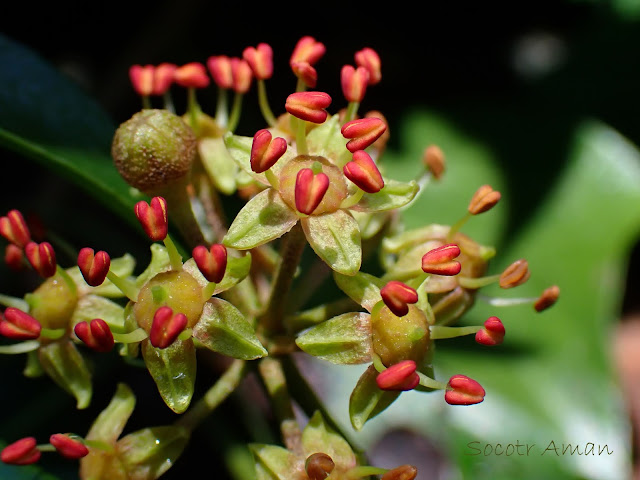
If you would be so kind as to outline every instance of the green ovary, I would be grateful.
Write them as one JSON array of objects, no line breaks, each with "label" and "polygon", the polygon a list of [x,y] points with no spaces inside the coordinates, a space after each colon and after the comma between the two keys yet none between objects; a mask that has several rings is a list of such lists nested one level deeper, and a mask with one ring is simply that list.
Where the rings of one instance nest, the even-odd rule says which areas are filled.
[{"label": "green ovary", "polygon": [[69,327],[69,323],[77,304],[78,298],[75,286],[71,280],[63,277],[59,273],[45,281],[42,285],[26,298],[30,306],[29,314],[39,321],[44,328],[57,329]]},{"label": "green ovary", "polygon": [[168,306],[172,309],[174,314],[181,313],[187,316],[188,322],[188,327],[193,327],[201,316],[205,301],[202,297],[202,287],[189,273],[182,271],[170,271],[158,274],[143,286],[139,294],[138,299],[133,308],[133,312],[138,325],[146,331],[150,331],[154,315],[159,307]]},{"label": "green ovary", "polygon": [[402,317],[395,316],[381,301],[372,311],[372,336],[374,352],[379,356],[383,364],[388,367],[396,363],[406,360],[413,360],[420,365],[427,354],[430,344],[430,339],[427,319],[423,312],[414,306],[410,304],[408,314]]}]

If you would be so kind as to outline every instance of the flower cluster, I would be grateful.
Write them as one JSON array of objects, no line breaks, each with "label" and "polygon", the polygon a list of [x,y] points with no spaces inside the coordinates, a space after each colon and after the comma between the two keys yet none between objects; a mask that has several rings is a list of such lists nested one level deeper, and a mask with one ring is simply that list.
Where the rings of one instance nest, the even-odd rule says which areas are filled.
[{"label": "flower cluster", "polygon": [[[116,349],[122,358],[141,357],[166,405],[181,417],[172,425],[145,429],[119,438],[136,402],[131,390],[123,383],[84,439],[76,435],[52,435],[49,447],[28,436],[3,449],[1,459],[10,464],[36,463],[41,452],[53,448],[70,458],[81,458],[81,479],[157,478],[169,468],[187,445],[191,431],[241,383],[249,362],[256,361],[267,395],[273,400],[285,447],[252,443],[257,479],[353,479],[379,475],[383,480],[414,479],[418,471],[408,464],[389,470],[369,466],[314,408],[303,429],[293,414],[291,385],[280,360],[296,351],[336,364],[368,364],[349,398],[350,421],[356,430],[390,406],[403,391],[444,392],[444,401],[454,406],[482,403],[486,392],[479,382],[461,373],[440,382],[434,375],[434,341],[472,334],[481,346],[501,345],[507,329],[499,317],[491,316],[481,326],[454,325],[473,305],[481,288],[496,283],[504,290],[522,285],[531,276],[525,259],[516,260],[500,274],[486,275],[496,251],[461,233],[466,221],[497,206],[502,195],[487,184],[472,192],[466,213],[450,225],[429,225],[413,230],[402,229],[400,210],[410,204],[430,182],[442,179],[446,169],[445,155],[437,145],[425,146],[419,178],[406,182],[390,179],[381,162],[389,136],[387,120],[380,111],[358,112],[368,90],[381,81],[381,61],[375,50],[366,47],[354,54],[354,65],[344,65],[339,76],[345,106],[329,112],[336,99],[315,89],[325,45],[307,35],[296,44],[288,63],[297,83],[276,117],[267,100],[267,82],[273,77],[273,50],[265,43],[244,49],[241,57],[212,56],[204,62],[134,66],[128,72],[134,89],[141,96],[143,109],[116,129],[111,150],[115,166],[125,181],[140,192],[141,199],[132,207],[142,229],[151,242],[151,262],[141,274],[134,275],[135,260],[129,254],[113,260],[107,252],[83,246],[77,253],[77,264],[65,269],[58,265],[52,243],[34,241],[20,211],[12,210],[0,219],[0,233],[7,241],[5,260],[14,269],[30,266],[45,281],[24,299],[0,297],[6,308],[0,319],[0,335],[15,343],[0,345],[0,352],[29,354],[27,376],[41,370],[75,398],[79,409],[90,405],[93,378],[82,349],[105,355]],[[193,407],[198,349],[207,349],[227,359],[228,369]],[[237,135],[243,97],[255,82],[265,126],[251,135]],[[493,305],[530,303],[538,313],[555,304],[560,292],[554,285],[535,298],[487,299]],[[345,298],[303,310],[317,287],[330,275]],[[219,94],[214,117],[204,112],[197,100],[197,90],[210,87],[212,78]],[[176,115],[170,91],[177,87],[187,92],[187,109],[182,116]],[[364,257],[378,253],[380,273],[373,275],[362,271]],[[244,203],[229,223],[226,200],[232,196]],[[312,253],[306,272],[300,265],[308,244]],[[156,97],[162,97],[163,109],[150,108]]]}]

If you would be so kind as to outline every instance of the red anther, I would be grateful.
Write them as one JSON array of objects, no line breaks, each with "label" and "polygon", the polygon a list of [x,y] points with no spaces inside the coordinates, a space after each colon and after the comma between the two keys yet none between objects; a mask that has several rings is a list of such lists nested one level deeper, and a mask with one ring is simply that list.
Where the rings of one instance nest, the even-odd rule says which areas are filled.
[{"label": "red anther", "polygon": [[271,78],[273,71],[273,52],[271,46],[265,43],[261,43],[256,47],[248,47],[244,49],[242,56],[247,61],[251,68],[255,77],[260,80],[263,80]]},{"label": "red anther", "polygon": [[544,311],[549,308],[555,304],[559,297],[560,290],[557,285],[553,285],[543,291],[539,298],[535,301],[534,305],[534,309],[538,312]]},{"label": "red anther", "polygon": [[370,85],[378,84],[381,80],[381,63],[380,58],[376,51],[371,48],[367,47],[355,53],[355,61],[357,66],[366,68],[369,72],[368,83]]},{"label": "red anther", "polygon": [[43,242],[39,244],[35,242],[29,242],[25,247],[25,254],[30,264],[34,270],[44,278],[49,278],[55,274],[57,266],[55,252],[51,244],[47,242]]},{"label": "red anther", "polygon": [[366,117],[348,122],[342,126],[341,132],[344,137],[351,140],[346,144],[346,148],[352,153],[359,150],[363,150],[373,143],[385,132],[387,127],[384,121],[375,117]]},{"label": "red anther", "polygon": [[458,274],[461,270],[461,264],[453,259],[457,258],[460,254],[460,248],[454,243],[441,246],[431,250],[424,254],[422,258],[422,270],[426,273],[448,276],[453,276]]},{"label": "red anther", "polygon": [[307,215],[311,215],[321,202],[329,186],[330,181],[327,175],[321,172],[316,175],[310,168],[304,168],[299,171],[296,178],[295,189],[295,200],[296,208],[299,212]]},{"label": "red anther", "polygon": [[326,53],[326,48],[324,44],[315,40],[312,36],[303,36],[297,43],[290,58],[290,64],[293,69],[293,63],[300,62],[306,62],[311,65],[313,65]]},{"label": "red anther", "polygon": [[206,63],[211,76],[218,87],[224,89],[231,89],[233,86],[233,80],[231,68],[231,58],[225,55],[221,55],[219,56],[213,56],[209,57]]},{"label": "red anther", "polygon": [[4,259],[7,266],[12,270],[17,272],[23,270],[25,266],[24,261],[24,253],[21,248],[14,244],[7,244],[5,250],[5,255]]},{"label": "red anther", "polygon": [[285,139],[281,137],[272,138],[271,132],[267,129],[262,129],[255,133],[253,140],[250,157],[250,162],[252,170],[257,173],[261,173],[271,168],[286,151],[287,147],[287,143]]},{"label": "red anther", "polygon": [[369,154],[362,149],[353,153],[353,159],[342,168],[345,176],[361,189],[367,193],[376,193],[384,187],[384,181],[378,168]]},{"label": "red anther", "polygon": [[505,328],[499,317],[491,316],[484,323],[484,328],[476,333],[475,339],[477,343],[488,346],[494,346],[502,343],[505,335]]},{"label": "red anther", "polygon": [[7,216],[0,217],[0,234],[11,243],[22,248],[31,241],[30,231],[20,211],[14,209],[8,212]]},{"label": "red anther", "polygon": [[30,340],[39,338],[42,327],[41,325],[35,318],[23,311],[13,307],[7,307],[4,313],[4,317],[0,321],[0,334],[6,337],[17,340]]},{"label": "red anther", "polygon": [[489,185],[483,185],[475,192],[468,206],[468,211],[473,215],[477,215],[486,212],[495,206],[501,198],[500,192],[496,191]]},{"label": "red anther", "polygon": [[438,180],[443,176],[445,169],[445,159],[444,154],[440,148],[436,145],[430,145],[424,149],[422,161],[425,166],[431,173],[436,180]]},{"label": "red anther", "polygon": [[385,304],[393,313],[399,317],[401,317],[407,314],[409,310],[408,304],[415,304],[418,300],[418,295],[415,289],[399,281],[394,280],[389,282],[379,291]]},{"label": "red anther", "polygon": [[101,285],[105,279],[110,267],[110,257],[106,251],[99,251],[94,254],[94,250],[86,246],[79,251],[77,262],[80,270],[87,284],[94,287]]},{"label": "red anther", "polygon": [[418,471],[415,466],[406,464],[408,465],[402,465],[390,470],[382,476],[380,480],[416,480]]},{"label": "red anther", "polygon": [[412,360],[405,360],[391,366],[377,375],[376,380],[378,387],[382,390],[405,391],[412,390],[418,385],[420,380],[419,376],[416,372],[417,364]]},{"label": "red anther", "polygon": [[188,321],[187,317],[182,313],[178,313],[174,315],[172,309],[167,306],[162,306],[155,312],[149,336],[149,340],[154,347],[162,349],[169,347],[175,341],[182,331],[186,328]]},{"label": "red anther", "polygon": [[331,103],[332,99],[327,93],[314,91],[307,91],[303,92],[297,92],[288,96],[285,105],[287,112],[300,119],[319,124],[323,123],[326,119],[328,114],[324,109],[328,107]]},{"label": "red anther", "polygon": [[153,197],[149,204],[144,201],[139,201],[134,208],[135,214],[148,237],[153,241],[163,241],[166,237],[168,233],[167,202],[163,197]]},{"label": "red anther", "polygon": [[89,450],[81,441],[72,438],[68,435],[64,434],[54,434],[50,436],[49,443],[64,457],[70,459],[79,459],[86,456],[89,452]]},{"label": "red anther", "polygon": [[511,288],[524,284],[530,278],[530,272],[528,268],[528,262],[524,259],[519,259],[507,267],[502,273],[499,278],[499,286],[504,289]]},{"label": "red anther", "polygon": [[291,67],[293,72],[298,78],[302,80],[307,87],[311,88],[315,88],[317,84],[317,71],[312,65],[307,62],[301,61],[291,63]]},{"label": "red anther", "polygon": [[209,282],[218,283],[222,280],[225,274],[227,262],[227,251],[225,246],[221,244],[213,244],[208,248],[202,245],[197,246],[193,249],[192,254],[194,260],[200,271]]},{"label": "red anther", "polygon": [[141,96],[147,96],[151,95],[153,91],[154,75],[154,71],[155,69],[153,65],[147,65],[143,66],[139,65],[132,65],[129,70],[129,76],[133,87],[137,94]]},{"label": "red anther", "polygon": [[369,78],[369,71],[364,67],[358,67],[357,69],[350,65],[344,65],[341,70],[341,84],[343,95],[348,102],[361,102],[364,98]]},{"label": "red anther", "polygon": [[233,79],[232,87],[235,93],[244,94],[249,90],[253,76],[251,68],[246,60],[238,58],[232,58],[231,61],[232,81]]},{"label": "red anther", "polygon": [[107,323],[103,319],[96,318],[89,322],[83,321],[76,324],[74,328],[74,332],[78,338],[90,348],[98,352],[103,353],[109,352],[114,346],[114,337]]},{"label": "red anther", "polygon": [[447,390],[445,394],[445,400],[448,404],[455,405],[471,405],[481,403],[484,399],[485,395],[485,391],[481,385],[476,381],[464,375],[453,375],[447,384]]},{"label": "red anther", "polygon": [[205,88],[211,83],[205,67],[202,63],[196,62],[192,62],[176,68],[174,72],[174,81],[180,86],[188,88]]},{"label": "red anther", "polygon": [[160,96],[167,92],[171,86],[174,80],[174,75],[177,68],[175,64],[165,62],[158,65],[155,69],[153,80],[153,85],[152,94],[155,95]]},{"label": "red anther", "polygon": [[5,447],[0,453],[0,460],[6,464],[23,465],[33,464],[39,460],[41,456],[41,452],[37,448],[36,438],[32,437],[25,437]]}]

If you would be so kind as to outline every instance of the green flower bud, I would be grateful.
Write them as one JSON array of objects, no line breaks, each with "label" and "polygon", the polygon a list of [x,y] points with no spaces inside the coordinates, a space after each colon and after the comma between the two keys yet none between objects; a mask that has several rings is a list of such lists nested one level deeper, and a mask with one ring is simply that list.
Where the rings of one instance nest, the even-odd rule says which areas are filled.
[{"label": "green flower bud", "polygon": [[77,288],[69,276],[65,274],[59,273],[47,279],[32,293],[27,295],[26,299],[30,306],[29,312],[43,327],[51,329],[65,328],[69,327],[69,323],[76,307],[78,301]]},{"label": "green flower bud", "polygon": [[166,110],[146,109],[135,114],[132,118],[120,125],[115,134],[112,144],[112,155],[116,167],[123,178],[132,186],[150,195],[159,190],[175,184],[188,177],[197,152],[197,144],[195,135],[190,127],[178,116]]}]

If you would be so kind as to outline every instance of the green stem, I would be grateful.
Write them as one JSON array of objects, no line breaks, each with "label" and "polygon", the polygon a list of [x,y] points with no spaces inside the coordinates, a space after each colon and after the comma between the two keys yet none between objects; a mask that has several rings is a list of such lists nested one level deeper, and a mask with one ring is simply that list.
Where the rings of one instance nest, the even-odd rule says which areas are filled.
[{"label": "green stem", "polygon": [[456,277],[457,282],[461,287],[469,289],[478,289],[482,287],[487,286],[496,282],[500,280],[499,279],[501,274],[495,274],[495,275],[476,278],[464,277]]},{"label": "green stem", "polygon": [[216,123],[220,126],[224,128],[228,125],[228,108],[227,95],[228,89],[219,88],[217,98],[217,104],[215,116]]},{"label": "green stem", "polygon": [[538,299],[533,297],[507,298],[501,298],[491,297],[479,294],[477,298],[487,303],[492,306],[502,307],[509,306],[513,306],[525,304],[529,304],[534,302]]},{"label": "green stem", "polygon": [[[381,475],[385,474],[389,470],[381,468],[370,466],[358,466],[348,471],[345,476],[348,480],[357,479],[374,475]],[[330,475],[327,479],[328,480],[332,479]]]},{"label": "green stem", "polygon": [[150,99],[151,98],[147,95],[143,95],[141,98],[142,104],[142,108],[145,109],[151,109],[152,107]]},{"label": "green stem", "polygon": [[305,92],[307,87],[305,82],[300,78],[297,79],[296,88],[295,92]]},{"label": "green stem", "polygon": [[446,242],[450,242],[453,238],[453,237],[471,217],[472,216],[468,211],[464,216],[457,221],[450,229],[448,233],[446,238]]},{"label": "green stem", "polygon": [[138,300],[139,290],[137,286],[131,281],[127,279],[120,277],[111,270],[107,273],[107,278],[128,298],[135,303]]},{"label": "green stem", "polygon": [[213,282],[210,282],[203,288],[202,293],[202,299],[205,301],[210,299],[213,295],[217,284]]},{"label": "green stem", "polygon": [[239,122],[241,111],[243,96],[243,94],[239,93],[235,93],[229,121],[228,126],[228,131],[234,132]]},{"label": "green stem", "polygon": [[428,388],[440,390],[445,390],[448,386],[446,384],[435,380],[429,377],[418,371],[417,372],[420,378],[420,385]]},{"label": "green stem", "polygon": [[189,87],[187,90],[188,99],[187,100],[187,108],[189,116],[190,125],[197,137],[199,135],[198,120],[198,115],[200,112],[200,108],[197,102],[196,93],[196,89],[193,87]]},{"label": "green stem", "polygon": [[279,359],[272,357],[266,357],[261,359],[258,365],[258,370],[272,401],[272,405],[275,414],[279,422],[285,446],[294,453],[302,454],[301,433],[300,428],[295,417],[282,365]]},{"label": "green stem", "polygon": [[145,330],[141,328],[139,328],[127,333],[118,333],[112,332],[115,342],[126,344],[139,342],[149,337],[148,336]]},{"label": "green stem", "polygon": [[46,328],[42,328],[40,333],[40,337],[43,338],[54,340],[61,338],[66,332],[66,329],[62,328],[52,329]]},{"label": "green stem", "polygon": [[482,326],[473,326],[451,327],[436,325],[430,325],[430,338],[433,340],[455,338],[466,335],[475,334],[483,328]]},{"label": "green stem", "polygon": [[358,102],[349,102],[347,108],[344,119],[343,120],[343,125],[354,119],[356,115],[359,108],[360,103]]},{"label": "green stem", "polygon": [[271,169],[269,169],[264,172],[266,177],[270,184],[274,189],[278,191],[279,189],[279,180],[278,178]]},{"label": "green stem", "polygon": [[340,205],[340,209],[346,209],[350,208],[358,203],[362,198],[365,192],[362,189],[358,188],[356,192],[352,195],[349,196],[344,199]]},{"label": "green stem", "polygon": [[0,294],[0,305],[3,305],[7,307],[11,307],[16,308],[25,312],[28,312],[29,308],[29,304],[24,300],[20,298],[6,295]]},{"label": "green stem", "polygon": [[163,94],[163,101],[165,109],[172,113],[175,113],[175,109],[171,95],[169,91],[168,91]]},{"label": "green stem", "polygon": [[284,329],[283,320],[286,312],[287,302],[294,275],[295,274],[306,243],[306,239],[299,221],[285,236],[282,241],[280,260],[272,284],[269,302],[265,312],[259,320],[267,332],[272,333],[281,333]]},{"label": "green stem", "polygon": [[36,340],[31,340],[29,341],[24,341],[19,343],[8,345],[4,345],[0,346],[0,354],[20,354],[30,352],[35,350],[40,347],[40,343]]},{"label": "green stem", "polygon": [[306,122],[300,119],[296,119],[296,146],[298,154],[303,155],[308,154],[308,149],[306,141]]},{"label": "green stem", "polygon": [[247,370],[247,362],[242,360],[236,359],[199,401],[195,404],[181,417],[174,424],[192,431],[216,408],[238,387]]},{"label": "green stem", "polygon": [[169,257],[171,268],[174,270],[181,270],[183,265],[182,264],[182,258],[175,244],[169,235],[167,235],[163,242],[167,250]]},{"label": "green stem", "polygon": [[258,79],[257,83],[258,89],[258,94],[259,106],[262,114],[265,120],[270,127],[275,127],[277,122],[269,106],[268,99],[267,101],[266,87],[265,83],[263,79]]}]

